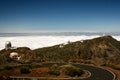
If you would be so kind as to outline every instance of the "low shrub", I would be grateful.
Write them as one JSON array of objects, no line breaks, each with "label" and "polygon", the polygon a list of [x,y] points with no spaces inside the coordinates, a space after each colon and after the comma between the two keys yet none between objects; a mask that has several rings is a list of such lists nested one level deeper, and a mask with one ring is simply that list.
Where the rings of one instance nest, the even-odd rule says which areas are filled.
[{"label": "low shrub", "polygon": [[58,65],[56,64],[54,64],[49,68],[51,71],[55,71],[58,67]]},{"label": "low shrub", "polygon": [[9,70],[14,69],[10,66],[4,66],[4,70]]},{"label": "low shrub", "polygon": [[51,75],[56,75],[56,76],[60,75],[60,71],[58,69],[58,65],[57,64],[53,64],[49,69],[48,73]]},{"label": "low shrub", "polygon": [[60,67],[60,70],[66,75],[68,75],[72,77],[76,76],[80,76],[85,72],[83,70],[75,66],[71,65],[64,65]]},{"label": "low shrub", "polygon": [[31,72],[29,68],[27,67],[24,67],[20,68],[21,75],[22,74],[29,74]]},{"label": "low shrub", "polygon": [[67,67],[65,70],[65,74],[73,77],[76,76],[81,76],[83,73],[84,72],[80,69],[71,67]]},{"label": "low shrub", "polygon": [[70,65],[66,65],[58,66],[57,64],[53,64],[49,69],[48,73],[51,75],[56,75],[57,76],[61,74],[62,73],[69,76],[73,77],[77,76],[81,76],[84,72],[81,68],[75,66],[68,64]]}]

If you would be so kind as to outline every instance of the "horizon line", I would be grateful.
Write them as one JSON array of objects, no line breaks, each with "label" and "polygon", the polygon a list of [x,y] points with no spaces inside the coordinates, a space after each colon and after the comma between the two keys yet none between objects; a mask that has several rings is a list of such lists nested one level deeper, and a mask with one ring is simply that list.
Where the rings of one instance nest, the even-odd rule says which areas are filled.
[{"label": "horizon line", "polygon": [[9,31],[0,32],[1,33],[44,33],[49,32],[47,33],[57,32],[55,33],[59,32],[57,33],[62,32],[77,32],[90,33],[120,33],[119,31],[85,31],[81,30],[83,31],[77,30],[40,30],[36,31],[20,31],[12,32],[14,31],[9,32]]}]

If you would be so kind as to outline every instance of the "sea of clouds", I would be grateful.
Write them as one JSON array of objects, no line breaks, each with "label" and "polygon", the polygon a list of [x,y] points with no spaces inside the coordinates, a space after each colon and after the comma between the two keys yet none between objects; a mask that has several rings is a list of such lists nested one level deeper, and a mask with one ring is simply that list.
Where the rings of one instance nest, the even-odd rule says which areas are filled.
[{"label": "sea of clouds", "polygon": [[[7,36],[3,37],[5,36],[0,36],[0,50],[5,48],[5,43],[6,41],[10,41],[12,44],[12,46],[19,47],[28,47],[32,49],[35,49],[45,47],[51,46],[59,44],[67,44],[69,40],[71,42],[86,40],[87,39],[91,39],[102,36],[100,35],[79,35],[75,36],[73,35],[69,36],[71,35],[67,36],[59,35],[57,36],[53,35],[55,36],[51,35],[48,36],[46,35],[38,36],[40,35],[34,36],[36,35],[30,36],[31,35],[27,36]],[[118,35],[114,36],[111,36],[120,41],[120,36]]]}]

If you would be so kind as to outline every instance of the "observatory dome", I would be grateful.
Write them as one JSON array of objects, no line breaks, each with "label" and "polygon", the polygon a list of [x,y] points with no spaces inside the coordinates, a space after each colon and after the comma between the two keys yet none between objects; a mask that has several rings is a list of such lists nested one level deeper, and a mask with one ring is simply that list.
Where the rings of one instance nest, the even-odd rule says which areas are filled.
[{"label": "observatory dome", "polygon": [[12,54],[11,52],[9,57],[12,58],[17,58],[19,54],[16,52],[12,52]]},{"label": "observatory dome", "polygon": [[5,44],[5,49],[11,49],[11,45],[12,46],[10,41],[7,41]]}]

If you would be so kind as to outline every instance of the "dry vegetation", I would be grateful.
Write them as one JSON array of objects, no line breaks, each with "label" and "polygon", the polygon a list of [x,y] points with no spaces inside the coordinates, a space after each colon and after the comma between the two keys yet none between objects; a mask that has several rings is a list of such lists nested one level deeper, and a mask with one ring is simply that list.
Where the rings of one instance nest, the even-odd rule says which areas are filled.
[{"label": "dry vegetation", "polygon": [[86,77],[88,76],[87,72],[85,72],[81,69],[80,68],[69,64],[70,65],[59,65],[59,66],[56,64],[51,65],[53,66],[39,66],[39,68],[37,68],[38,66],[33,68],[31,65],[27,66],[29,65],[24,65],[16,67],[6,68],[0,71],[0,79],[4,79],[9,77],[10,76],[15,76],[30,77],[40,77],[55,78],[62,78],[77,77],[84,77],[82,76]]}]

